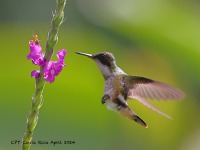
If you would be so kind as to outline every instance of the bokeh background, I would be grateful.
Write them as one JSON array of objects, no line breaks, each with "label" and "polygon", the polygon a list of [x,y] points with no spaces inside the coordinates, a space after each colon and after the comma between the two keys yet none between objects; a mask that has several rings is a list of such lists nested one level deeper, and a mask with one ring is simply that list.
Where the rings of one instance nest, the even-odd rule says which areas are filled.
[{"label": "bokeh background", "polygon": [[[75,150],[108,150],[112,149],[117,150],[200,150],[200,144],[200,63],[200,2],[196,0],[86,0],[67,0],[65,15],[66,19],[60,28],[59,41],[55,48],[55,52],[64,47],[68,50],[66,61],[67,65],[53,84],[46,83],[44,93],[44,104],[40,112],[39,121],[34,134],[34,141],[75,141],[77,144],[59,145],[53,146],[52,144],[32,145],[31,150],[60,150],[64,149]],[[29,49],[28,42],[32,37],[32,33],[37,33],[44,48],[50,26],[50,22],[55,5],[55,0],[20,0],[16,1],[10,0],[0,0],[0,62],[2,66],[0,77],[1,81],[0,92],[0,150],[20,149],[20,144],[10,144],[14,140],[21,140],[26,127],[26,117],[31,105],[31,97],[34,90],[34,79],[29,77],[31,70],[39,68],[26,59]],[[152,104],[171,116],[174,120],[169,120],[147,108],[136,101],[129,101],[130,107],[149,124],[149,128],[147,129],[106,109],[106,105],[101,105],[100,101],[103,94],[104,81],[95,63],[84,57],[75,54],[76,51],[91,53],[97,53],[103,51],[110,51],[115,55],[118,65],[129,74],[142,76],[168,83],[183,90],[186,94],[185,100],[176,102],[172,101],[167,102],[151,101]]]}]

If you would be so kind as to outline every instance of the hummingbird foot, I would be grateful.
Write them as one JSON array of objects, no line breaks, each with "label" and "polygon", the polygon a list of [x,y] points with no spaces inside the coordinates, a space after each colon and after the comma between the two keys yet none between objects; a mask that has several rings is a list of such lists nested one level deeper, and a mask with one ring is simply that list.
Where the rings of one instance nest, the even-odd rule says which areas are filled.
[{"label": "hummingbird foot", "polygon": [[101,100],[102,105],[103,104],[106,103],[106,100],[110,99],[110,96],[108,95],[104,95]]}]

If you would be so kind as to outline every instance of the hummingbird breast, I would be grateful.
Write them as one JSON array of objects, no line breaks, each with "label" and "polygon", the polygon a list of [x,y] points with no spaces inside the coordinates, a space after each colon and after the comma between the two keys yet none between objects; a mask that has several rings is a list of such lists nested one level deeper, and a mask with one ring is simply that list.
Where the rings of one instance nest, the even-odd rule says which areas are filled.
[{"label": "hummingbird breast", "polygon": [[109,95],[111,100],[113,101],[117,99],[119,95],[122,95],[126,100],[126,96],[123,82],[123,76],[125,75],[115,75],[108,77],[105,82],[104,93],[104,95]]},{"label": "hummingbird breast", "polygon": [[125,92],[125,88],[123,80],[125,76],[126,75],[120,75],[110,76],[110,77],[106,79],[105,84],[104,95],[109,95],[110,99],[109,99],[106,101],[107,107],[109,110],[112,110],[118,113],[121,113],[121,111],[125,110],[128,106],[126,99],[127,99],[127,92]]}]

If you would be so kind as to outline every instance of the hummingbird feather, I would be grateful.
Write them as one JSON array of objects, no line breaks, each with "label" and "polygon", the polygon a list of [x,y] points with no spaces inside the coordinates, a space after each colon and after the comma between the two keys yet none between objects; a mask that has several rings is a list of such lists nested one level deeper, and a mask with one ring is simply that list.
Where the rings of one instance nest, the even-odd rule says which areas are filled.
[{"label": "hummingbird feather", "polygon": [[[111,110],[114,110],[115,112],[120,114],[126,118],[128,118],[136,122],[146,128],[148,128],[148,125],[135,113],[129,108],[127,104],[123,103],[119,98],[117,103],[115,103],[111,101],[107,103],[109,103],[109,105],[107,106],[111,107],[109,106],[114,106]],[[116,106],[113,105],[116,105],[117,104],[117,108]]]},{"label": "hummingbird feather", "polygon": [[133,120],[139,124],[146,128],[148,128],[148,125],[137,115],[127,106],[127,108],[124,108],[123,112],[121,112],[121,114],[130,119]]},{"label": "hummingbird feather", "polygon": [[125,84],[123,85],[127,86],[124,88],[128,89],[128,92],[127,97],[132,99],[136,99],[137,100],[147,107],[164,116],[170,119],[172,119],[172,118],[158,109],[156,108],[144,99],[145,98],[155,99],[160,100],[167,100],[171,99],[172,100],[176,100],[180,99],[184,97],[184,93],[177,89],[167,84],[149,79],[147,78],[135,76],[127,76],[125,80]]},{"label": "hummingbird feather", "polygon": [[142,98],[138,96],[136,96],[132,97],[132,98],[137,100],[147,107],[160,114],[164,116],[169,119],[172,119],[170,116],[164,113],[152,105]]},{"label": "hummingbird feather", "polygon": [[152,80],[147,78],[135,76],[127,76],[126,79],[125,83],[126,87],[128,90],[128,98],[133,98],[136,96],[138,96],[142,98],[147,98],[161,100],[179,100],[183,98],[184,97],[184,93],[180,91],[180,90],[169,85],[164,83]]}]

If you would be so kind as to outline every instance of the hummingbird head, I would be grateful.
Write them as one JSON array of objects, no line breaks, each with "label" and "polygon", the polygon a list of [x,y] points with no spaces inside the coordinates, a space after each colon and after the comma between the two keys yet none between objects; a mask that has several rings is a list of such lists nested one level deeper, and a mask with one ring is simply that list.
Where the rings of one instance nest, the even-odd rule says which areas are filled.
[{"label": "hummingbird head", "polygon": [[104,77],[105,78],[106,78],[112,74],[114,72],[115,72],[117,67],[114,55],[112,53],[108,52],[103,52],[96,54],[90,54],[79,52],[75,52],[78,54],[86,56],[90,58],[96,62],[101,72]]}]

